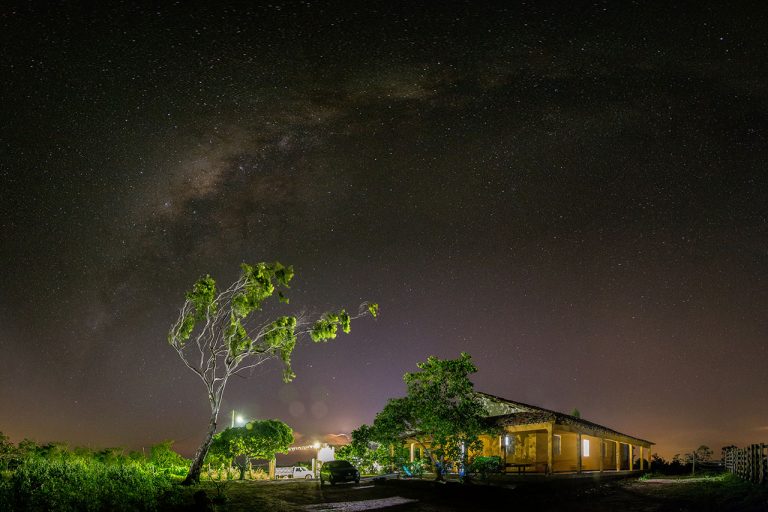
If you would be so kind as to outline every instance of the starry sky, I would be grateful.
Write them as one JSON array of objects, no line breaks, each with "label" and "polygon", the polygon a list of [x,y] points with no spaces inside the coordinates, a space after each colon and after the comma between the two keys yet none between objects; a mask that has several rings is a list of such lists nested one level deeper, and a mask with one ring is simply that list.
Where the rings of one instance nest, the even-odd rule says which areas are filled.
[{"label": "starry sky", "polygon": [[713,448],[768,439],[765,391],[768,386],[768,178],[764,169],[768,148],[768,12],[710,2],[597,2],[564,8],[561,2],[304,2],[225,7],[217,2],[182,2],[149,8],[122,1],[89,8],[74,2],[0,7],[0,233],[0,429],[14,440],[65,441],[73,445],[142,447],[170,438],[188,455],[204,435],[208,412],[204,388],[165,341],[188,287],[207,272],[225,284],[237,276],[239,263],[278,260],[296,267],[290,305],[317,312],[371,300],[381,303],[381,318],[354,323],[352,333],[326,345],[302,344],[293,355],[297,380],[286,386],[277,363],[229,384],[220,419],[226,424],[233,408],[250,418],[282,418],[306,441],[351,431],[404,391],[402,375],[430,355],[448,358],[467,350],[480,370],[473,379],[478,390],[564,412],[578,408],[584,418],[657,443],[656,451],[667,457],[706,444]]}]

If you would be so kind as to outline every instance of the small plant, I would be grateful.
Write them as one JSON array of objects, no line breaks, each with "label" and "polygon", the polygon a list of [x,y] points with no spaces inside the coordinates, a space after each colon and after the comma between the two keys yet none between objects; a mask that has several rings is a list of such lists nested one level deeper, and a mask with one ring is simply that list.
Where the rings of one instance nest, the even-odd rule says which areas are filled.
[{"label": "small plant", "polygon": [[212,481],[214,488],[215,493],[211,499],[212,502],[216,504],[223,504],[227,502],[228,498],[226,493],[229,481]]},{"label": "small plant", "polygon": [[424,462],[421,460],[415,460],[412,462],[410,462],[405,465],[410,476],[414,478],[422,478],[424,473]]}]

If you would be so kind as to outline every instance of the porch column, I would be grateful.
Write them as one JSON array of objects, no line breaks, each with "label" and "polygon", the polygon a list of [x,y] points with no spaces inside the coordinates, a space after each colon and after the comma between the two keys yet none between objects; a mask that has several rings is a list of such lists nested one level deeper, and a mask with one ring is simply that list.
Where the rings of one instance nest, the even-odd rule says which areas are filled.
[{"label": "porch column", "polygon": [[620,471],[621,467],[620,468],[621,456],[621,452],[620,447],[621,443],[619,441],[615,441],[616,445],[616,471]]},{"label": "porch column", "polygon": [[502,472],[505,473],[507,472],[507,464],[508,450],[507,441],[509,434],[509,432],[505,430],[501,440],[503,450],[502,451],[502,463],[503,467]]},{"label": "porch column", "polygon": [[640,470],[644,470],[644,447],[642,446],[641,445],[639,449],[640,459]]},{"label": "porch column", "polygon": [[578,468],[578,473],[582,473],[582,435],[583,434],[579,433],[577,439],[577,446]]},{"label": "porch column", "polygon": [[602,473],[604,469],[605,448],[606,448],[605,440],[602,438],[600,438],[600,449],[599,454],[600,452],[599,467],[599,472]]},{"label": "porch column", "polygon": [[633,447],[631,443],[628,443],[628,452],[629,466],[628,468],[631,472],[633,469]]},{"label": "porch column", "polygon": [[553,472],[554,453],[553,450],[553,439],[554,437],[553,432],[553,428],[554,424],[550,423],[547,427],[548,442],[547,447],[547,467],[546,474],[552,474]]},{"label": "porch column", "polygon": [[410,461],[411,463],[414,462],[414,449],[415,443],[411,443],[410,446]]}]

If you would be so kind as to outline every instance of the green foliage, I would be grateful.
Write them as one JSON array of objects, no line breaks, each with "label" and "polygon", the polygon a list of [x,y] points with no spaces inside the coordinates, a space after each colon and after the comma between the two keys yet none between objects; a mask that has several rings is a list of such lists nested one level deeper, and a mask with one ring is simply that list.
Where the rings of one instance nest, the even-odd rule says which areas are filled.
[{"label": "green foliage", "polygon": [[579,409],[575,408],[574,408],[571,413],[570,415],[576,418],[581,418],[581,415]]},{"label": "green foliage", "polygon": [[502,461],[500,456],[476,456],[473,460],[469,467],[469,472],[475,474],[479,475],[481,479],[486,480],[491,474],[500,473],[502,470]]},{"label": "green foliage", "polygon": [[215,280],[208,275],[195,282],[192,290],[185,295],[191,302],[194,307],[194,317],[195,321],[199,321],[203,320],[209,315],[215,314],[217,307],[215,300],[216,296],[216,285]]},{"label": "green foliage", "polygon": [[285,453],[294,441],[293,431],[288,425],[278,420],[257,420],[248,423],[242,427],[228,428],[215,436],[208,452],[206,459],[207,463],[216,465],[234,460],[238,457],[242,457],[242,460],[236,461],[240,469],[242,479],[249,459],[273,459],[277,453]]},{"label": "green foliage", "polygon": [[419,372],[407,373],[404,377],[407,387],[407,396],[390,400],[376,417],[373,426],[373,437],[384,443],[398,443],[409,437],[415,439],[427,452],[436,468],[438,479],[450,464],[466,464],[469,454],[483,447],[478,435],[488,430],[482,421],[486,412],[481,402],[477,399],[469,375],[477,371],[468,354],[462,353],[459,358],[452,360],[441,360],[433,356],[418,364]]},{"label": "green foliage", "polygon": [[171,470],[175,468],[188,466],[190,461],[180,455],[171,448],[175,441],[172,440],[166,440],[151,447],[149,455],[148,462],[159,468]]},{"label": "green foliage", "polygon": [[283,316],[274,321],[268,326],[267,331],[264,337],[264,342],[269,349],[276,353],[283,363],[284,367],[283,378],[285,382],[289,382],[296,376],[291,367],[291,355],[297,343],[297,337],[295,332],[297,321],[295,317],[289,316]]},{"label": "green foliage", "polygon": [[10,441],[9,437],[0,432],[0,471],[6,470],[14,456],[16,449]]},{"label": "green foliage", "polygon": [[252,342],[251,338],[249,337],[245,328],[242,324],[240,319],[231,314],[229,325],[225,331],[225,337],[231,356],[233,359],[245,353],[250,349]]},{"label": "green foliage", "polygon": [[[254,265],[241,264],[242,273],[245,284],[243,291],[234,296],[232,303],[233,312],[237,318],[244,318],[254,311],[261,310],[263,302],[274,294],[277,285],[286,288],[294,275],[293,266],[286,267],[279,263],[269,264],[261,262]],[[289,302],[282,292],[278,292],[281,302]]]},{"label": "green foliage", "polygon": [[78,459],[68,460],[50,460],[37,456],[25,458],[6,479],[0,479],[0,507],[4,510],[31,511],[47,510],[60,511],[144,511],[163,510],[180,499],[170,479],[164,476],[155,474],[139,464],[112,465]]},{"label": "green foliage", "polygon": [[[340,327],[344,333],[350,333],[352,320],[361,316],[378,314],[378,304],[365,305],[366,309],[360,309],[357,316],[353,317],[344,310],[325,314],[313,324],[299,326],[296,316],[281,316],[258,320],[254,313],[261,311],[266,301],[274,296],[282,303],[290,302],[284,293],[294,276],[294,268],[278,263],[262,263],[253,265],[242,263],[240,279],[218,294],[215,281],[209,276],[199,279],[187,295],[179,317],[169,331],[168,340],[183,361],[204,383],[211,408],[210,430],[200,446],[185,483],[198,483],[203,460],[209,449],[215,429],[215,422],[229,378],[239,372],[256,367],[270,359],[279,359],[283,365],[283,380],[288,382],[296,378],[291,365],[292,354],[296,347],[299,335],[308,335],[315,342],[334,340]],[[194,336],[195,343],[187,343]]]},{"label": "green foliage", "polygon": [[310,332],[311,339],[315,342],[324,342],[336,338],[338,328],[341,327],[343,332],[347,334],[351,331],[351,316],[343,309],[336,313],[326,313],[318,320],[313,325]]},{"label": "green foliage", "polygon": [[75,511],[86,510],[164,510],[179,498],[178,492],[172,487],[173,475],[186,472],[188,461],[171,450],[172,441],[163,442],[151,449],[149,460],[140,452],[132,452],[126,456],[125,450],[119,447],[94,450],[84,447],[69,448],[65,443],[52,442],[41,445],[27,439],[15,446],[0,433],[0,454],[5,463],[4,474],[0,472],[0,510],[50,510]]},{"label": "green foliage", "polygon": [[378,443],[373,440],[374,431],[372,427],[368,425],[363,425],[351,432],[351,443],[343,446],[336,450],[336,458],[350,461],[362,472],[368,474],[376,473],[381,468],[385,468],[391,463],[391,459],[388,446],[382,443]]},{"label": "green foliage", "polygon": [[420,459],[405,463],[404,466],[408,471],[412,477],[417,478],[422,478],[424,474],[425,470],[425,462]]}]

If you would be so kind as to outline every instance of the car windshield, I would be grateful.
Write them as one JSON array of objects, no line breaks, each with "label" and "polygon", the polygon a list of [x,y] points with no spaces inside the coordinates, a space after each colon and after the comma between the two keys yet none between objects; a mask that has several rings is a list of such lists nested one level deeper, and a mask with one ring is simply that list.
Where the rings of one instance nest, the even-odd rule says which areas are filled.
[{"label": "car windshield", "polygon": [[332,469],[336,469],[347,468],[352,467],[350,463],[347,461],[339,460],[341,461],[330,461],[326,463],[325,462],[325,466]]}]

